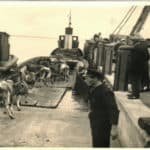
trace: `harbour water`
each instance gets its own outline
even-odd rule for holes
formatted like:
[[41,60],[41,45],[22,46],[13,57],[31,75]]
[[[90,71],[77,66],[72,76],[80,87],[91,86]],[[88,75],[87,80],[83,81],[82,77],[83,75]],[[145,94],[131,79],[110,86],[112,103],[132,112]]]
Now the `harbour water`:
[[[57,44],[58,38],[49,39],[43,38],[45,39],[37,38],[26,38],[14,37],[10,37],[9,44],[10,42],[10,50],[11,54],[15,55],[19,58],[18,63],[22,62],[30,58],[32,58],[38,56],[49,56],[52,51],[59,46]],[[79,48],[80,47],[82,50],[84,41],[81,40],[80,44]]]

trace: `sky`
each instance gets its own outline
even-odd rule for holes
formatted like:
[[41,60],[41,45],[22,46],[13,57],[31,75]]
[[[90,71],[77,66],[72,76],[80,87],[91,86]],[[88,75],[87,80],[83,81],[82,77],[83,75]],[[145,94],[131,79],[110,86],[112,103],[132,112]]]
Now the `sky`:
[[[71,4],[61,6],[51,5],[33,5],[29,3],[28,5],[21,5],[23,4],[15,5],[10,5],[0,4],[0,32],[6,32],[11,35],[9,40],[10,46],[11,53],[18,56],[20,62],[29,58],[36,56],[45,55],[49,55],[51,51],[57,47],[58,36],[64,34],[65,27],[68,25],[68,15],[71,9],[72,17],[72,26],[74,29],[74,35],[79,35],[80,45],[81,49],[86,39],[92,38],[95,33],[101,32],[103,37],[108,37],[113,31],[120,22],[127,12],[132,5],[90,5],[86,6],[82,5],[74,6]],[[139,5],[136,9],[132,16],[121,32],[121,34],[129,34],[132,28],[141,12],[143,5]],[[150,21],[150,16],[145,23],[146,28],[144,27],[141,33],[145,37],[149,37],[150,33],[148,29],[148,25]],[[45,38],[31,38],[36,36]],[[19,36],[17,35],[24,35],[25,37]]]

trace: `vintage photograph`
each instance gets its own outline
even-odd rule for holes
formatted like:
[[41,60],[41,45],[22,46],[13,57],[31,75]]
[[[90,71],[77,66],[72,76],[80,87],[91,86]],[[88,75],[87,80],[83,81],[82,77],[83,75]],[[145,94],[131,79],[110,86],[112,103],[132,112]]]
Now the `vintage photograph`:
[[150,147],[150,31],[149,27],[150,23],[150,3],[107,2],[103,3],[99,2],[64,2],[47,2],[43,3],[33,2],[18,3],[8,2],[0,2],[0,148],[9,147],[47,147],[51,148],[58,147],[69,148],[73,147],[96,148],[124,148],[141,148]]

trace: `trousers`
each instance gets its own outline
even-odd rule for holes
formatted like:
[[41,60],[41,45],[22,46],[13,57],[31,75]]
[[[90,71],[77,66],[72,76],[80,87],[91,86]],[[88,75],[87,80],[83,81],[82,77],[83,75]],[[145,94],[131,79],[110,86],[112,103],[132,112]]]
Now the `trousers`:
[[137,74],[134,74],[130,75],[131,79],[131,83],[132,93],[135,97],[139,97],[140,96],[140,92],[141,86],[142,75]]
[[93,147],[110,147],[110,140],[111,126],[110,122],[105,116],[97,114],[98,113],[90,112],[89,115],[90,124],[92,137],[92,143]]

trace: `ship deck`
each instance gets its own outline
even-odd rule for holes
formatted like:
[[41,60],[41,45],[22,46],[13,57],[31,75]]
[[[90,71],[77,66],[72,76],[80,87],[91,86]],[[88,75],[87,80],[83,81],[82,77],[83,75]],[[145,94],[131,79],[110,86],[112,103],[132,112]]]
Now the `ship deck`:
[[91,145],[90,129],[87,114],[87,108],[86,104],[81,104],[84,102],[77,101],[72,97],[72,93],[69,89],[66,93],[63,99],[57,108],[58,109],[50,109],[34,107],[22,107],[22,111],[20,112],[15,111],[16,119],[11,120],[5,115],[1,113],[0,116],[0,132],[1,130],[0,139],[0,146],[22,146],[55,147],[90,147]]
[[[71,90],[67,90],[63,98],[56,109],[51,109],[36,107],[23,107],[21,112],[15,111],[16,119],[12,120],[8,118],[8,116],[0,112],[0,132],[1,130],[0,139],[0,147],[12,147],[16,146],[23,147],[91,147],[91,134],[89,122],[88,117],[88,108],[87,103],[84,102],[83,99],[78,96],[73,96]],[[111,141],[111,147],[119,147],[120,145],[117,139],[116,141]]]

